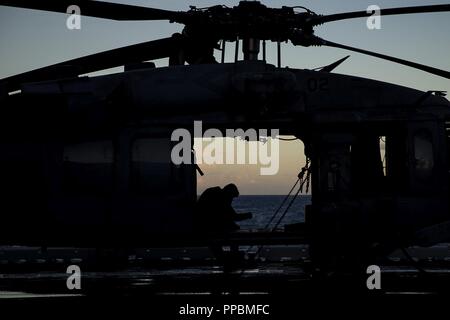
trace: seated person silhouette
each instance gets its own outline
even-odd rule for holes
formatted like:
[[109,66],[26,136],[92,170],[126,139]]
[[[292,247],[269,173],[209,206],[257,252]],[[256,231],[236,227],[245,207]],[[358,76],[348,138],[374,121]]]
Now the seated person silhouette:
[[232,204],[233,199],[239,196],[239,192],[237,186],[231,183],[222,188],[218,187],[213,187],[206,189],[198,199],[197,206],[196,224],[199,229],[209,234],[221,235],[225,235],[233,231],[239,230],[241,228],[234,222],[249,219],[252,217],[252,213],[245,213],[239,214],[233,209]]
[[[205,190],[199,198],[197,203],[196,218],[195,223],[199,232],[203,233],[209,236],[228,238],[231,232],[241,229],[235,222],[252,218],[252,213],[243,213],[239,214],[233,209],[232,204],[233,199],[239,196],[239,191],[235,184],[229,184],[222,188],[218,187],[213,187]],[[225,260],[226,255],[220,244],[211,244],[210,248],[215,256],[220,260]],[[232,258],[237,258],[239,254],[238,246],[233,245],[230,252]]]

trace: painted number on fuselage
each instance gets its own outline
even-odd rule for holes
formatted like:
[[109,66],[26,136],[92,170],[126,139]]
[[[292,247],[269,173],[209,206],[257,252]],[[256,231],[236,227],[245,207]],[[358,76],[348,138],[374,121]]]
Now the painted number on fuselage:
[[329,89],[329,85],[328,78],[310,78],[309,80],[308,78],[307,84],[308,90],[311,92],[328,91]]

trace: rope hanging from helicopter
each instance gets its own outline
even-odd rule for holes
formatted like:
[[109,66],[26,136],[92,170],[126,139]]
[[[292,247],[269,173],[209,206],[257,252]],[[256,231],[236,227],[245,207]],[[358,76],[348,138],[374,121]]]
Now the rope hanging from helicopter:
[[[280,205],[274,213],[271,218],[266,225],[264,229],[270,233],[275,232],[278,227],[281,223],[287,214],[300,193],[303,193],[304,187],[306,186],[305,194],[309,192],[310,185],[311,171],[311,162],[309,158],[306,158],[306,164],[301,170],[297,177],[298,178],[293,186]],[[284,211],[277,221],[273,228],[269,228],[272,223],[278,215],[280,211],[283,207],[291,195],[293,191],[298,184],[300,184],[298,189],[289,202]],[[260,245],[255,254],[255,258],[258,258],[259,254],[264,247],[264,245]],[[246,254],[250,253],[254,246],[247,249]],[[287,141],[297,140],[295,139],[291,139]]]
[[285,210],[271,231],[273,233],[280,224],[295,201],[300,193],[303,193],[303,189],[306,184],[306,188],[305,193],[309,193],[310,183],[311,172],[310,167],[310,160],[308,157],[306,160],[306,164],[302,169],[298,176],[298,178],[297,182],[300,182],[300,185],[296,193],[289,203]]

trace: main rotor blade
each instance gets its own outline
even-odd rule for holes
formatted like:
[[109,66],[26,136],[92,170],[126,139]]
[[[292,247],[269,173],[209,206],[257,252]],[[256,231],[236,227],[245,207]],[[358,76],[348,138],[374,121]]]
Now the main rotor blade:
[[316,38],[317,45],[320,45],[332,47],[339,48],[356,52],[371,56],[390,61],[411,67],[417,69],[439,76],[450,79],[450,72],[432,67],[405,60],[390,56],[374,52],[352,47],[345,45],[332,42],[320,38]]
[[[380,16],[393,15],[411,14],[418,13],[424,13],[441,12],[450,11],[450,4],[443,4],[441,5],[434,5],[422,6],[408,7],[398,8],[380,9]],[[324,23],[355,18],[368,17],[372,16],[373,12],[369,10],[369,12],[365,11],[361,11],[341,13],[314,17],[311,19],[312,25],[319,25]]]
[[98,53],[67,61],[45,67],[16,75],[0,80],[0,86],[4,86],[9,93],[19,89],[22,83],[43,81],[74,77],[79,75],[106,69],[124,65],[126,64],[169,57],[182,47],[182,39],[179,37],[171,37],[124,47]]
[[184,12],[179,12],[129,5],[98,1],[84,0],[0,0],[0,5],[23,8],[48,11],[52,12],[67,13],[68,8],[73,5],[80,7],[81,15],[86,16],[109,19],[116,20],[168,20],[176,22],[181,22],[182,18],[185,14]]

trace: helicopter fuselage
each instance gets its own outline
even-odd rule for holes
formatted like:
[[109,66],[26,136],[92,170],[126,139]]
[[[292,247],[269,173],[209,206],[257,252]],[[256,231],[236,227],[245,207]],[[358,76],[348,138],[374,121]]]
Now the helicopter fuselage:
[[2,98],[1,154],[0,159],[4,187],[2,193],[3,218],[0,227],[0,241],[5,244],[71,245],[101,246],[142,244],[149,242],[163,244],[166,239],[190,237],[194,229],[192,217],[197,197],[195,164],[174,165],[170,158],[172,132],[179,127],[193,131],[193,121],[202,121],[204,128],[233,129],[263,128],[280,130],[282,135],[294,135],[304,142],[306,156],[312,160],[312,205],[307,208],[306,224],[317,243],[338,239],[335,244],[345,246],[354,241],[365,245],[396,242],[430,244],[443,240],[447,232],[425,232],[434,226],[446,231],[449,219],[449,164],[447,128],[450,117],[450,101],[435,94],[368,79],[325,72],[274,67],[261,61],[245,61],[232,64],[216,64],[151,68],[103,76],[74,78],[23,84],[20,93]]

